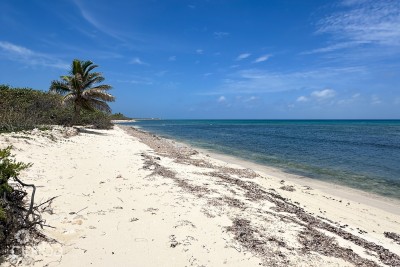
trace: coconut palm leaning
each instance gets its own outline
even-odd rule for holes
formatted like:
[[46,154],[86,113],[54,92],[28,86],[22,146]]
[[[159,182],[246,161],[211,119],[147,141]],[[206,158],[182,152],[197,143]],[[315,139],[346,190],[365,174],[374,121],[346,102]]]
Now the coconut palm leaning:
[[105,80],[101,73],[97,72],[90,72],[94,69],[98,67],[98,65],[94,65],[92,61],[83,61],[76,59],[72,62],[70,73],[71,75],[61,76],[61,81],[56,80],[52,81],[50,88],[50,92],[55,92],[63,95],[63,104],[72,104],[74,107],[74,115],[71,123],[72,125],[79,121],[81,109],[85,109],[91,111],[98,110],[110,113],[111,110],[107,103],[115,101],[115,97],[108,93],[108,90],[112,89],[111,85],[99,84]]

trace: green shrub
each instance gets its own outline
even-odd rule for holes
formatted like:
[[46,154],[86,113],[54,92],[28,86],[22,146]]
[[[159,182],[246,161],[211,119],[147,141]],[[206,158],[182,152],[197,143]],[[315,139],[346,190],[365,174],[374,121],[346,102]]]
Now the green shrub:
[[100,111],[90,111],[84,110],[82,111],[81,112],[81,116],[80,121],[78,121],[79,126],[80,125],[90,125],[97,129],[111,129],[113,125],[110,119],[110,115],[104,112]]
[[120,113],[113,113],[115,114],[111,114],[110,117],[111,120],[131,120],[131,118],[125,116],[124,114]]
[[23,199],[26,194],[25,192],[10,186],[9,181],[11,179],[16,179],[19,175],[21,171],[31,166],[31,164],[21,163],[23,162],[17,162],[11,152],[11,146],[4,149],[0,149],[0,256],[4,255],[9,247],[15,242],[14,237],[15,233],[26,226],[23,219],[24,217]]
[[6,198],[12,193],[13,189],[8,183],[9,179],[18,177],[21,171],[31,166],[32,165],[20,162],[16,162],[16,161],[11,153],[12,146],[8,146],[8,147],[4,149],[0,149],[0,196],[3,197],[5,196]]
[[4,132],[24,130],[32,129],[43,124],[53,124],[58,121],[61,116],[60,111],[62,110],[61,99],[59,95],[52,94],[27,88],[14,88],[4,85],[0,85],[0,132]]
[[[73,119],[74,112],[72,105],[66,106],[62,104],[62,96],[46,92],[35,90],[28,88],[15,88],[5,85],[0,85],[0,132],[7,132],[25,130],[36,128],[47,128],[43,125],[69,125]],[[76,123],[79,125],[91,125],[96,128],[103,129],[108,129],[112,127],[110,116],[107,113],[99,111],[92,111],[82,110],[80,120]]]

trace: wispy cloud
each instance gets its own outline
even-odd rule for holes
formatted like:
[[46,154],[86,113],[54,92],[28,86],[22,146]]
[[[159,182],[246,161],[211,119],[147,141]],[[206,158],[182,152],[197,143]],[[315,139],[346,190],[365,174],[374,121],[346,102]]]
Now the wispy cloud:
[[[221,81],[221,85],[214,90],[204,94],[227,94],[246,93],[250,94],[257,93],[265,93],[280,92],[300,90],[316,91],[322,87],[340,87],[342,88],[354,83],[354,79],[359,79],[359,76],[368,76],[368,75],[364,68],[353,67],[341,68],[329,68],[320,68],[315,70],[292,72],[274,72],[258,69],[249,69],[236,71],[226,76],[226,78]],[[314,95],[317,96],[317,91]]]
[[147,63],[143,62],[140,58],[136,57],[134,58],[129,62],[130,64],[143,65],[150,65]]
[[375,95],[372,95],[371,98],[371,104],[374,105],[378,105],[382,103],[382,101],[379,96]]
[[168,61],[176,61],[176,56],[170,56],[168,59]]
[[334,98],[336,95],[336,91],[332,89],[324,89],[322,90],[317,90],[313,91],[310,95],[306,96],[303,95],[298,97],[296,100],[296,102],[301,102],[303,103],[311,101],[316,101],[321,102],[330,99]]
[[259,99],[259,97],[253,96],[248,97],[250,98],[246,98],[242,101],[245,102],[251,102],[255,101]]
[[117,82],[122,83],[136,84],[145,85],[152,85],[154,83],[151,79],[139,77],[137,77],[132,79],[126,80],[117,80]]
[[298,102],[305,102],[309,101],[309,98],[305,96],[300,96],[295,100]]
[[204,52],[204,50],[202,49],[197,49],[195,52],[198,54],[203,54]]
[[227,37],[231,34],[227,32],[214,32],[214,37],[217,39],[221,39],[225,37]]
[[387,0],[383,1],[375,0],[348,0],[340,2],[342,11],[334,13],[320,20],[317,24],[317,34],[328,34],[332,36],[331,45],[306,52],[307,53],[320,53],[355,47],[362,45],[400,46],[400,1],[396,0]]
[[224,96],[220,96],[217,100],[218,103],[222,103],[226,102],[226,97]]
[[27,65],[34,66],[40,66],[56,68],[67,69],[69,65],[50,55],[33,51],[25,47],[13,44],[9,42],[0,41],[0,55],[1,55],[9,59],[9,60],[21,62]]
[[239,55],[238,55],[236,59],[238,61],[245,59],[251,56],[251,54],[249,53],[243,53]]
[[254,59],[253,63],[258,63],[266,61],[272,56],[270,55],[264,55],[260,57],[258,57],[255,61]]
[[[73,0],[81,15],[88,23],[98,30],[112,37],[121,41],[124,41],[125,39],[123,35],[117,31],[111,28],[104,23],[100,22],[99,18],[98,20],[89,10],[91,9],[85,7],[85,6],[81,0]],[[102,20],[104,21],[104,17]]]
[[311,94],[311,96],[318,100],[322,100],[334,97],[336,94],[335,90],[329,89],[325,89],[323,90],[317,91],[313,91]]

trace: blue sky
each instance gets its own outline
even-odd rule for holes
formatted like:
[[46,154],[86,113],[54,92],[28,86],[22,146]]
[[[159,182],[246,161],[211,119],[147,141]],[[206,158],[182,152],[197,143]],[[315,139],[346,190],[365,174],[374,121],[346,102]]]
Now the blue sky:
[[342,1],[252,0],[62,0],[53,1],[33,0],[1,0],[0,5],[0,84],[48,90],[51,81],[66,73],[73,59],[91,60],[98,65],[117,100],[111,106],[114,112],[121,112],[134,117],[187,118],[322,119],[387,118],[400,119],[400,0],[346,0]]

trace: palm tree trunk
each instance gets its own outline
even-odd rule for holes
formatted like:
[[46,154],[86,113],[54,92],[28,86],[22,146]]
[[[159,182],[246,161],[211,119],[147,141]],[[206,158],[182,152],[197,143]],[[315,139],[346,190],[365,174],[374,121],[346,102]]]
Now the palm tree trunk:
[[71,124],[74,125],[79,121],[80,117],[81,106],[80,106],[76,104],[75,103],[74,109],[74,113],[73,118]]

